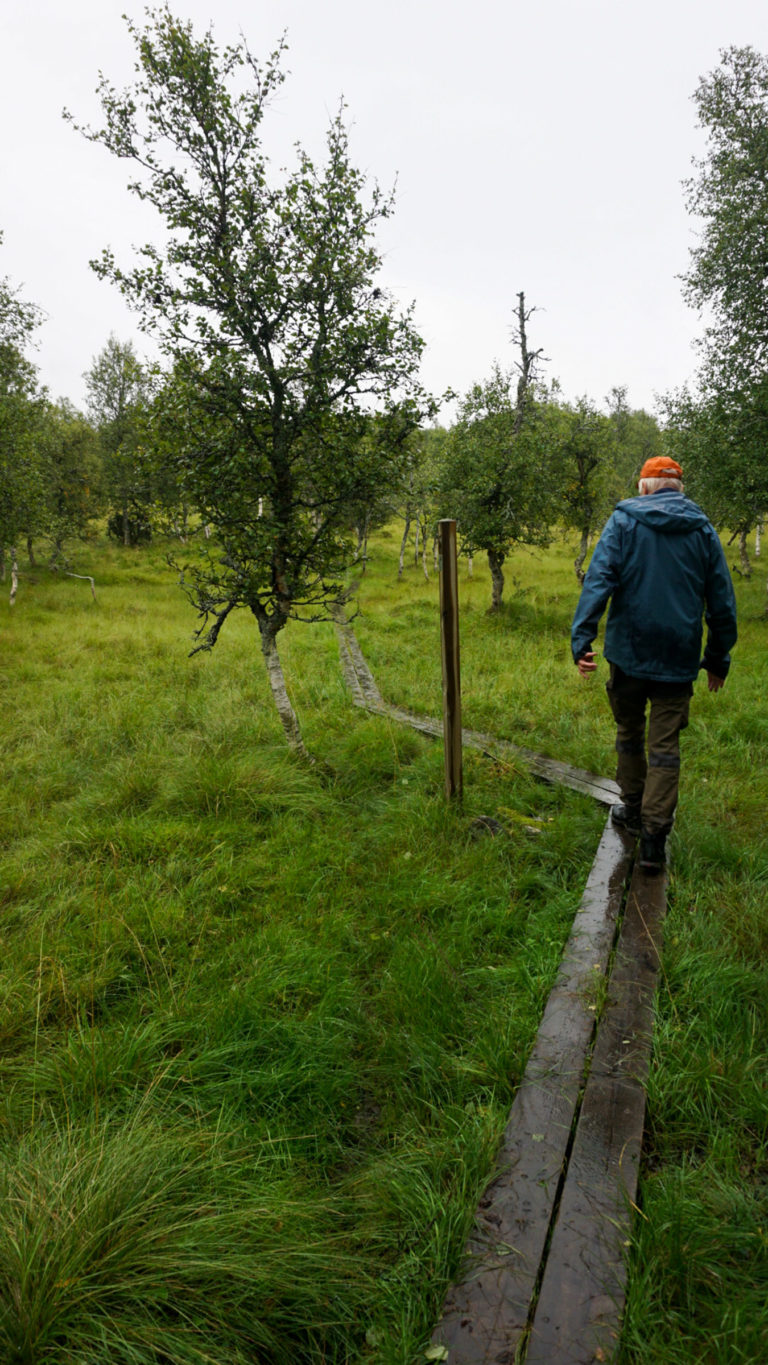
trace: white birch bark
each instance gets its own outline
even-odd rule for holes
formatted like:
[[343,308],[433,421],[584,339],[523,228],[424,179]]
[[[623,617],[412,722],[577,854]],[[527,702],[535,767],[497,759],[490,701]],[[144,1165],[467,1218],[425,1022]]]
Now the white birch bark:
[[402,578],[404,567],[404,558],[410,527],[411,516],[409,510],[405,515],[405,526],[400,550],[398,574],[398,581]]
[[10,547],[11,577],[11,588],[9,601],[9,605],[13,607],[15,603],[18,586],[18,566],[17,553],[15,547]]
[[262,652],[273,698],[289,747],[304,757],[308,757],[301,734],[298,719],[289,699],[275,637],[270,631],[261,633]]
[[742,531],[739,535],[739,550],[742,572],[745,577],[750,578],[752,571],[748,553],[747,538],[747,531]]

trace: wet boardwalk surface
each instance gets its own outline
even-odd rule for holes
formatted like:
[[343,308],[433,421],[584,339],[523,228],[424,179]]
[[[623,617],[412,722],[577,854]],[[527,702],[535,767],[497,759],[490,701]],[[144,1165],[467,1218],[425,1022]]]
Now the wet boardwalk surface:
[[665,877],[648,877],[632,867],[634,841],[613,828],[608,821],[523,1080],[512,1107],[493,1180],[480,1203],[468,1249],[463,1279],[450,1290],[431,1342],[447,1349],[447,1365],[513,1365],[569,1365],[610,1360],[618,1343],[624,1301],[625,1265],[642,1139],[659,942],[666,902]]
[[[510,1113],[493,1176],[477,1210],[474,1229],[467,1246],[462,1279],[450,1288],[431,1344],[448,1365],[591,1365],[612,1360],[619,1342],[625,1297],[626,1263],[641,1151],[660,941],[666,907],[666,876],[649,877],[634,866],[635,839],[613,827],[609,816],[529,1061]],[[619,798],[616,783],[482,733],[463,729],[462,743],[498,758],[523,761],[539,778],[573,788],[608,806]],[[356,705],[441,739],[443,723],[385,703],[347,623],[338,629],[342,666]]]

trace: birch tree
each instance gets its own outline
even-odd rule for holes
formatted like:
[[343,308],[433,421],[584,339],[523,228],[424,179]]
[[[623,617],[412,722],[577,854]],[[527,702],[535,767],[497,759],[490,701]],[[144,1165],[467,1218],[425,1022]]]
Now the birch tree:
[[210,555],[189,570],[185,581],[201,616],[198,648],[213,648],[231,611],[245,606],[255,617],[271,688],[289,744],[302,749],[299,725],[288,698],[277,648],[278,635],[290,618],[325,619],[343,594],[352,545],[347,516],[357,491],[363,417],[375,409],[398,428],[417,422],[422,399],[416,373],[422,347],[409,310],[400,313],[382,285],[374,230],[392,212],[392,202],[352,164],[343,106],[329,122],[324,163],[318,164],[299,146],[293,169],[273,171],[264,145],[261,128],[282,81],[283,45],[260,63],[244,41],[222,48],[165,9],[150,11],[146,29],[126,20],[137,52],[136,81],[121,94],[102,78],[103,127],[81,131],[134,168],[130,190],[156,210],[164,229],[164,243],[145,245],[136,264],[124,269],[107,250],[95,267],[118,286],[167,356],[175,372],[170,403],[177,419],[177,475],[213,533]]

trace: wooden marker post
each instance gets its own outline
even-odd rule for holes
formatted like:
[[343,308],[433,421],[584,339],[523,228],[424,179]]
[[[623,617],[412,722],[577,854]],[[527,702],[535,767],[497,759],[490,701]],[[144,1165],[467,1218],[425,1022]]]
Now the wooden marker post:
[[446,799],[461,799],[463,789],[459,630],[456,520],[443,519],[438,524],[440,551],[440,598],[443,698],[444,751]]

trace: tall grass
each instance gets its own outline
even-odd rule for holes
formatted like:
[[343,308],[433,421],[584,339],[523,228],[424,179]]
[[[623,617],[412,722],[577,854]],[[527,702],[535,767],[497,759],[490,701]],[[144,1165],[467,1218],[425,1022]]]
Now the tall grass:
[[[13,614],[0,605],[4,697],[0,997],[0,1358],[25,1363],[369,1362],[398,1365],[417,1360],[459,1256],[606,817],[586,797],[534,783],[523,767],[466,755],[464,810],[445,806],[440,748],[416,733],[355,709],[344,691],[332,629],[291,625],[281,642],[289,688],[316,764],[303,767],[286,753],[261,668],[255,630],[244,614],[230,622],[213,655],[187,658],[194,621],[158,549],[139,553],[97,545],[84,571],[97,575],[97,603],[82,583],[39,575],[24,582]],[[765,1329],[765,964],[765,628],[758,585],[739,584],[743,634],[725,693],[697,694],[687,734],[644,1168],[624,1360],[746,1360]],[[613,772],[612,734],[600,689],[580,681],[569,661],[567,630],[577,591],[566,546],[515,560],[516,585],[499,619],[487,617],[488,574],[461,575],[464,722],[601,773]],[[396,582],[397,538],[381,536],[360,589],[359,637],[385,697],[432,715],[441,711],[437,586],[414,567]],[[508,821],[502,837],[477,835],[477,815]],[[542,835],[532,838],[508,811],[542,818]],[[733,1217],[720,1214],[735,1190]]]

